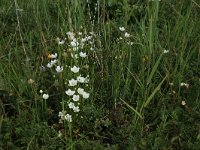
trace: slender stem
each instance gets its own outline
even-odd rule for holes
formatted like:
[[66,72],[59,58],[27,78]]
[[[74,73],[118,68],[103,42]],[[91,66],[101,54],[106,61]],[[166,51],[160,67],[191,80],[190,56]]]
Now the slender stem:
[[24,43],[23,38],[21,32],[20,23],[19,19],[19,15],[18,11],[22,11],[22,9],[19,9],[19,7],[17,1],[18,0],[14,0],[15,5],[15,9],[17,20],[17,24],[19,25],[17,25],[19,32],[20,37],[22,44],[22,45],[24,52],[25,55],[28,62],[29,59],[27,55],[27,54]]

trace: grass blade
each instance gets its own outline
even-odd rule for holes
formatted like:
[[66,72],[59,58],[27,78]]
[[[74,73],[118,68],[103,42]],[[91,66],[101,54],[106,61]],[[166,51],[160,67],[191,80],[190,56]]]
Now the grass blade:
[[126,104],[127,108],[128,107],[134,112],[142,119],[142,115],[134,108],[122,99],[120,98],[121,101],[125,104]]
[[147,84],[148,86],[151,81],[153,77],[153,76],[155,73],[157,69],[163,55],[164,54],[161,54],[155,64],[147,80]]
[[146,107],[147,107],[147,106],[151,101],[155,95],[159,90],[161,86],[165,80],[168,76],[168,73],[159,84],[148,98],[144,104],[143,106]]

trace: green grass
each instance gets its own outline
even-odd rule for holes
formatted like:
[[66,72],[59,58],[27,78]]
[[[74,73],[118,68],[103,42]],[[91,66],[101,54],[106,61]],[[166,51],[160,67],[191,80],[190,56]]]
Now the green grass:
[[[200,149],[200,68],[200,3],[196,0],[163,0],[159,1],[119,0],[106,0],[87,1],[75,0],[71,1],[59,0],[33,0],[29,2],[21,0],[11,1],[12,0],[0,1],[0,125],[0,149],[112,149],[137,149],[153,149],[169,150],[182,149]],[[77,83],[76,90],[80,87],[84,88],[90,95],[88,99],[81,98],[79,102],[73,102],[80,107],[80,112],[74,112],[67,106],[71,99],[65,92],[68,88],[75,89],[67,84],[69,80],[77,77],[77,74],[84,77],[89,75],[89,84]],[[79,30],[84,34],[80,36],[87,36],[92,32],[96,33],[90,43],[85,44],[83,48],[78,50],[86,52],[88,57],[75,59],[70,56],[78,52],[70,49],[70,41],[67,37],[67,31],[72,31],[78,36]],[[54,67],[50,69],[45,66],[51,59],[47,55],[58,53],[58,65],[65,67],[62,73],[56,73]],[[63,110],[72,115],[72,122],[64,121],[59,122],[59,113]],[[75,66],[81,67],[78,74],[71,72],[69,66]],[[57,37],[66,40],[65,44],[59,46],[56,40]],[[40,90],[49,94],[49,98],[44,100]],[[123,26],[127,29],[124,32],[118,29]],[[124,37],[125,32],[130,34],[129,38]],[[44,71],[40,70],[42,66],[46,67]],[[169,50],[168,54],[163,52]],[[90,50],[91,46],[95,50]],[[186,86],[181,86],[184,82]]]

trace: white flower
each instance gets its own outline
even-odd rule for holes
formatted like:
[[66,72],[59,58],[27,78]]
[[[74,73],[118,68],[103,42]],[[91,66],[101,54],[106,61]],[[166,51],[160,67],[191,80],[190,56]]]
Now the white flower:
[[133,42],[127,42],[128,45],[133,45]]
[[43,94],[43,99],[47,100],[49,97],[49,95],[47,94]]
[[80,76],[78,76],[77,79],[78,82],[83,83],[85,82],[85,78]]
[[70,102],[68,105],[69,108],[73,109],[75,106],[73,102]]
[[58,117],[62,118],[65,114],[62,112],[64,111],[60,112],[59,111]]
[[51,54],[51,58],[55,59],[56,57],[57,59],[57,53],[53,54]]
[[72,47],[76,47],[76,42],[72,41],[70,42],[72,43],[70,43]]
[[52,61],[48,63],[47,66],[48,68],[52,68],[57,62],[56,58],[55,60],[50,60]]
[[92,36],[88,36],[87,35],[86,40],[91,40],[92,38]]
[[65,42],[65,40],[62,40],[58,41],[59,46],[60,45],[63,45]]
[[121,31],[125,31],[125,28],[123,27],[119,27],[120,32]]
[[43,90],[38,91],[42,94],[43,92]]
[[53,66],[53,65],[50,61],[47,65],[48,68],[52,68]]
[[75,35],[74,34],[74,33],[69,31],[68,33],[67,31],[67,34],[69,38],[69,39],[73,40]]
[[73,95],[73,99],[72,97],[73,101],[79,101],[80,96],[78,95]]
[[79,53],[80,57],[84,58],[87,57],[86,53],[82,52]]
[[73,109],[74,112],[79,112],[80,110],[79,106],[75,106]]
[[128,38],[130,37],[130,34],[126,32],[125,33],[125,37]]
[[90,95],[89,93],[85,92],[83,92],[83,97],[84,99],[88,99]]
[[69,86],[76,86],[77,84],[77,80],[73,79],[72,79],[70,80],[69,81]]
[[187,88],[189,88],[189,84],[187,83],[182,83],[179,85],[184,86]]
[[185,103],[187,102],[183,101],[182,100],[181,105],[185,106],[187,104]]
[[78,35],[82,35],[82,32],[78,32]]
[[87,41],[87,39],[86,38],[82,38],[81,41],[83,43]]
[[57,66],[56,69],[57,72],[59,73],[63,71],[63,66]]
[[74,35],[74,33],[70,31],[69,30],[66,34],[70,36]]
[[72,116],[68,114],[66,114],[64,118],[67,120],[65,121],[72,122]]
[[59,129],[58,133],[58,137],[61,137],[62,135],[62,133]]
[[51,60],[51,64],[53,65],[57,63],[57,60],[55,59],[53,60]]
[[70,42],[72,43],[70,43],[72,47],[77,47],[79,44],[75,38]]
[[64,117],[66,113],[67,112],[63,110],[62,112],[59,112],[58,117],[62,118],[60,119],[63,120],[64,120]]
[[79,67],[73,66],[73,68],[71,68],[71,71],[75,73],[78,73],[80,69]]
[[78,88],[77,92],[82,95],[83,95],[84,91],[84,89],[82,88]]
[[58,38],[57,36],[56,41],[57,41],[59,45],[61,45],[65,43],[65,40],[60,40],[59,36]]
[[64,92],[69,96],[70,96],[74,95],[75,91],[73,91],[70,89],[69,89],[66,91]]
[[170,51],[165,49],[163,52],[164,54],[169,53],[169,52]]

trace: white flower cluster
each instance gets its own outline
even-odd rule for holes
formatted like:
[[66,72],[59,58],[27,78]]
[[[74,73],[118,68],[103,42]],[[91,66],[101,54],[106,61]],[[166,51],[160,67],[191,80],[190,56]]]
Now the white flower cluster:
[[[87,58],[88,54],[87,48],[88,49],[93,50],[95,46],[94,45],[94,37],[97,37],[96,36],[93,32],[89,32],[89,35],[83,34],[82,32],[78,32],[76,35],[74,32],[69,31],[68,33],[67,31],[67,37],[63,43],[59,40],[57,40],[58,44],[62,44],[66,43],[67,46],[70,53],[70,55],[72,59],[71,64],[72,66],[66,66],[65,70],[66,69],[69,74],[69,79],[65,83],[67,87],[65,93],[67,96],[67,102],[65,106],[65,109],[69,110],[67,114],[65,110],[61,112],[59,112],[60,121],[62,122],[63,121],[72,122],[72,114],[77,113],[81,111],[81,101],[90,97],[90,93],[88,93],[86,89],[83,88],[88,85],[89,81],[89,77],[88,75],[84,76],[85,75],[81,74],[82,70],[81,71],[81,66],[83,66],[83,63],[78,64],[80,63],[78,62],[85,62],[83,58]],[[58,73],[63,71],[63,67],[58,65],[55,63],[50,62],[49,64],[50,68],[55,65],[56,70]],[[51,57],[51,61],[55,61],[57,59]],[[73,64],[73,62],[77,62]]]
[[48,68],[53,68],[51,67],[55,66],[55,69],[57,73],[59,73],[63,72],[63,66],[57,65],[58,60],[57,59],[57,53],[53,54],[49,54],[48,56],[49,60],[50,58],[51,60],[47,65]]
[[76,37],[76,34],[74,32],[70,31],[68,31],[67,34],[69,42],[68,43],[68,47],[70,47],[73,51],[71,53],[71,57],[75,59],[79,58],[79,57],[83,58],[87,57],[87,53],[83,51],[84,46],[87,45],[91,51],[92,50],[94,49],[94,37],[95,37],[97,36],[93,33],[95,32],[89,32],[89,35],[83,34],[82,32],[78,32],[78,37]]
[[[131,34],[127,32],[126,31],[125,27],[119,27],[119,30],[125,35],[123,35],[126,40],[128,39],[127,44],[129,45],[133,45],[133,41],[132,43],[129,39],[131,36]],[[119,37],[118,40],[122,40],[123,38],[124,37]]]
[[61,113],[60,111],[58,115],[60,118],[59,122],[62,123],[62,121],[66,120],[68,122],[72,122],[72,116],[68,114],[66,114],[66,111],[62,111]]
[[189,84],[187,83],[182,82],[180,85],[180,86],[184,87],[189,88]]
[[83,86],[83,84],[87,84],[89,81],[88,76],[86,77],[81,76],[79,73],[80,67],[74,66],[69,69],[72,71],[74,78],[70,79],[68,82],[68,87],[69,87],[65,92],[65,93],[70,99],[70,101],[68,103],[68,108],[72,110],[73,110],[74,113],[80,112],[80,106],[79,108],[80,103],[80,99],[88,99],[90,95],[90,94],[83,89],[84,88],[82,88],[78,86]]
[[165,54],[169,53],[169,50],[164,49],[163,52]]

